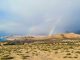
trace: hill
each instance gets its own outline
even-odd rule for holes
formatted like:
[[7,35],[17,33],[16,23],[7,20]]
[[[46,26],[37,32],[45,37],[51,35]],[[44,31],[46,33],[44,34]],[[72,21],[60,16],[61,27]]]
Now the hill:
[[79,34],[71,33],[67,33],[65,34],[61,34],[51,35],[50,37],[54,39],[73,39],[80,38],[80,35]]

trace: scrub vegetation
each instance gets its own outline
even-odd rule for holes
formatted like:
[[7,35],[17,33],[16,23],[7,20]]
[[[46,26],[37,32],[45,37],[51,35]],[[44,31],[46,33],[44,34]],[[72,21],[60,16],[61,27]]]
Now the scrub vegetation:
[[19,45],[21,44],[16,45],[18,44],[12,45],[6,45],[0,46],[0,60],[61,60],[59,59],[64,60],[73,60],[71,59],[76,60],[80,60],[80,46],[75,44],[74,45],[72,44],[73,45],[69,44],[71,45],[65,44],[54,44],[50,43],[52,44],[48,43],[39,43],[41,44],[37,43],[30,43],[28,44],[27,42],[26,44],[23,44]]

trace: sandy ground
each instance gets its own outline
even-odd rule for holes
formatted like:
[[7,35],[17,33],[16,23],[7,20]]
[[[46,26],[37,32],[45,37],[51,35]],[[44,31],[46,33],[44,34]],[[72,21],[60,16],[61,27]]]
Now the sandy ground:
[[25,45],[12,45],[0,46],[0,60],[80,60],[80,46],[76,45],[77,46],[71,45],[60,45],[46,44],[27,44]]

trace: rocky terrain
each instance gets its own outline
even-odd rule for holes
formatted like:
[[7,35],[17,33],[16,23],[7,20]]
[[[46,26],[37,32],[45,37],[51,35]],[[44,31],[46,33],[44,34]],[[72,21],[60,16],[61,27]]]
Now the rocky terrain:
[[80,46],[78,45],[62,45],[54,44],[56,45],[52,44],[26,44],[24,45],[10,45],[0,46],[0,60],[80,60]]
[[23,36],[11,37],[7,37],[7,41],[1,42],[0,43],[0,60],[80,60],[80,35],[78,34],[70,33],[66,33],[68,34],[59,34],[48,36]]
[[8,43],[6,44],[19,44],[32,43],[50,43],[57,44],[55,43],[60,44],[62,44],[60,43],[65,44],[70,43],[75,44],[73,43],[78,44],[79,44],[80,40],[80,35],[79,34],[71,33],[68,33],[64,34],[57,34],[49,36],[15,36],[7,37],[7,41]]
[[6,37],[6,39],[11,41],[12,40],[46,40],[50,39],[48,40],[53,39],[75,39],[80,38],[80,34],[70,33],[67,33],[63,34],[56,34],[48,36],[14,36]]
[[66,33],[64,34],[59,34],[51,35],[52,38],[63,39],[69,39],[80,38],[80,34],[70,33]]

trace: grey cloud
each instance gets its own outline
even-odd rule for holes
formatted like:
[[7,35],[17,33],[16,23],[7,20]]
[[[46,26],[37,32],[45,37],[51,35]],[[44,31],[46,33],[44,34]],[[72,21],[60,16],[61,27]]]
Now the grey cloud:
[[[62,18],[61,22],[58,23],[55,29],[55,32],[52,33],[67,32],[65,31],[75,32],[80,30],[79,27],[80,23],[79,25],[80,20],[79,22],[80,11],[79,13],[80,9],[80,1],[78,0],[74,1],[76,0],[4,0],[2,1],[0,0],[1,1],[0,8],[2,10],[10,13],[10,16],[9,14],[8,19],[3,16],[3,19],[0,18],[1,19],[0,22],[1,22],[0,25],[0,30],[3,31],[1,30],[8,32],[13,33],[11,32],[15,33],[19,33],[24,34],[26,31],[26,34],[48,34],[52,28],[53,28],[55,23],[57,19],[61,16]],[[4,20],[3,22],[2,24],[2,20]],[[15,15],[16,17],[16,18],[14,17]],[[20,18],[17,18],[18,17]]]

